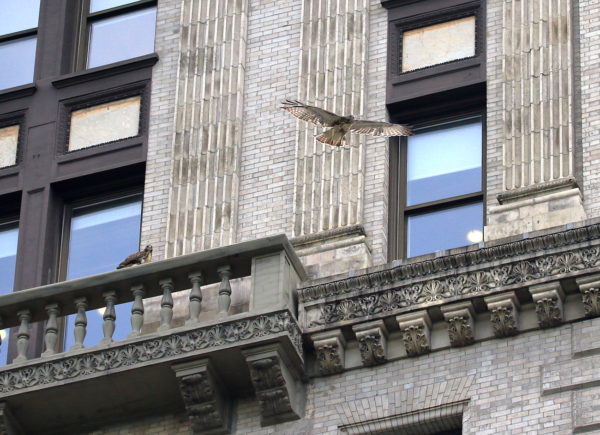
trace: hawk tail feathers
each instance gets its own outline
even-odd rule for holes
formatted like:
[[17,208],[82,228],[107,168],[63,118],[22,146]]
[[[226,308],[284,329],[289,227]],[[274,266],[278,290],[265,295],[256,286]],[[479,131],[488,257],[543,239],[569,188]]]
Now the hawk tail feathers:
[[348,144],[345,138],[346,132],[340,130],[336,128],[332,128],[317,136],[316,135],[316,140],[320,142],[339,147]]

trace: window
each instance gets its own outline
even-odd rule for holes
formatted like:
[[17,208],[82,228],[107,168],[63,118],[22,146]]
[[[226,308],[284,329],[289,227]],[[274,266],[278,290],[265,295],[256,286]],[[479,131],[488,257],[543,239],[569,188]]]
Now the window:
[[17,162],[17,150],[19,134],[19,125],[9,125],[11,126],[4,127],[0,126],[0,169],[6,167],[15,165]]
[[[129,255],[139,250],[141,211],[141,196],[136,194],[128,197],[72,207],[67,211],[68,215],[65,224],[65,239],[62,245],[66,248],[62,276],[68,280],[115,270],[118,264]],[[102,309],[87,312],[88,327],[84,345],[89,346],[98,344],[102,337]],[[116,305],[117,320],[114,340],[124,339],[130,331],[128,320],[130,316],[131,303]],[[73,344],[74,315],[67,320],[65,350]]]
[[87,48],[85,63],[81,68],[91,68],[116,62],[152,53],[154,49],[154,44],[156,13],[156,0],[131,1],[123,0],[90,0],[86,12],[87,31],[83,34],[82,46]]
[[483,240],[483,228],[482,125],[483,119],[481,115],[475,115],[438,123],[415,129],[414,135],[404,139],[401,145],[399,168],[406,168],[399,173],[404,174],[403,186],[398,193],[399,217],[398,224],[404,226],[404,242],[401,250],[407,258],[479,242]]
[[[8,293],[13,291],[17,251],[18,233],[18,222],[8,222],[0,225],[0,294]],[[0,347],[0,364],[4,364],[7,359],[7,352],[8,346],[4,344]],[[0,337],[5,344],[8,337],[8,329],[0,329]]]
[[0,0],[0,89],[4,89],[31,83],[34,77],[34,70],[40,0]]

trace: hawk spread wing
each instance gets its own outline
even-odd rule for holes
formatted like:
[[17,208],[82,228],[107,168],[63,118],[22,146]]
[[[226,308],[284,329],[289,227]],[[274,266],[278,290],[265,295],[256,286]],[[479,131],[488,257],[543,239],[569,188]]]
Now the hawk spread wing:
[[337,124],[343,118],[333,113],[317,107],[306,105],[298,101],[288,100],[282,102],[283,106],[281,108],[287,111],[296,117],[302,120],[313,123],[313,124],[325,127],[331,127]]
[[374,136],[407,136],[411,134],[411,130],[408,126],[401,124],[394,124],[385,122],[381,122],[364,120],[354,120],[350,125],[350,131],[355,133],[370,134]]

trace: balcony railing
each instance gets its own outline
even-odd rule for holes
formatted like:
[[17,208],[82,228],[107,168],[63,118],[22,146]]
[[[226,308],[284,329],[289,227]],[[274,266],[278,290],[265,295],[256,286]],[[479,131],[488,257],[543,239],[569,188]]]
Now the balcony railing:
[[[221,391],[235,391],[239,394],[259,394],[264,387],[250,375],[265,366],[264,360],[290,375],[285,379],[296,380],[303,376],[301,333],[296,320],[296,287],[305,277],[304,269],[285,236],[275,236],[83,278],[20,291],[0,297],[0,317],[3,328],[17,328],[17,354],[12,364],[0,368],[0,395],[8,404],[27,433],[51,433],[54,427],[58,432],[71,425],[86,424],[91,427],[100,419],[122,418],[130,403],[136,403],[136,410],[166,409],[182,404],[176,388],[202,387],[193,383],[194,376],[208,376],[217,387],[213,399],[225,405],[229,401]],[[232,293],[231,281],[246,277],[250,284],[249,307],[247,312],[229,315]],[[93,346],[83,347],[87,332],[87,311],[103,308],[102,340]],[[160,324],[156,332],[143,333],[145,299],[160,296]],[[174,307],[173,294],[191,288],[187,302],[189,315],[183,326],[173,327]],[[31,323],[44,321],[44,349],[39,357],[28,359]],[[217,310],[212,321],[201,321],[201,314],[207,309],[203,305],[203,290],[217,284]],[[74,324],[74,345],[63,351],[59,350],[61,327],[72,313]],[[215,421],[213,414],[194,417],[202,427],[228,427],[228,414],[224,405],[220,421]],[[263,417],[265,421],[283,415],[285,419],[298,414],[298,406],[293,399],[288,410],[270,406]],[[126,340],[114,341],[113,336],[118,321],[132,325]],[[116,319],[115,304],[133,302],[129,319]],[[292,397],[297,397],[295,384],[275,386]],[[48,403],[62,404],[63,414],[48,407]],[[116,397],[109,391],[119,384],[120,395]],[[110,381],[98,383],[95,379],[110,375]],[[184,407],[195,405],[187,402],[183,393]],[[35,422],[26,418],[36,412]]]

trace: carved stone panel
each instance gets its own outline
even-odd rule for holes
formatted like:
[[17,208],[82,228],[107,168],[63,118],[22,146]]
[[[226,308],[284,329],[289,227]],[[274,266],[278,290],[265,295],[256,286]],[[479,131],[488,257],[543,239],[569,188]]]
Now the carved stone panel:
[[353,327],[358,343],[362,361],[364,366],[371,366],[383,363],[387,360],[386,356],[387,350],[387,331],[383,321],[379,320],[380,321],[370,322],[353,326]]
[[494,333],[496,337],[506,337],[516,335],[518,332],[518,309],[519,303],[513,291],[509,293],[485,297],[484,300],[487,305],[491,315],[491,321]]
[[263,346],[243,352],[250,371],[251,380],[260,406],[262,426],[270,425],[301,418],[304,413],[304,389],[298,377],[298,373],[294,372],[278,345]]
[[198,361],[175,365],[173,367],[179,382],[180,391],[183,399],[193,434],[229,434],[231,427],[231,404],[224,394],[222,384],[208,359],[203,359]]
[[345,340],[340,330],[334,330],[312,335],[312,339],[314,344],[318,369],[319,374],[324,375],[339,373],[344,370],[345,358]]
[[595,274],[593,275],[576,279],[578,285],[581,293],[586,317],[596,317],[600,316],[600,274]]
[[430,335],[432,323],[426,310],[402,315],[396,317],[402,335],[402,339],[408,356],[418,356],[430,352],[431,348]]
[[9,405],[5,402],[0,402],[0,434],[5,435],[21,435],[25,433],[22,429],[10,410]]
[[535,309],[540,328],[547,328],[557,326],[561,324],[563,320],[563,303],[565,296],[559,281],[530,287],[529,290],[535,304]]
[[461,303],[449,305],[441,308],[445,319],[448,325],[448,331],[450,342],[452,347],[459,347],[468,345],[474,343],[474,312],[470,301],[465,303]]

